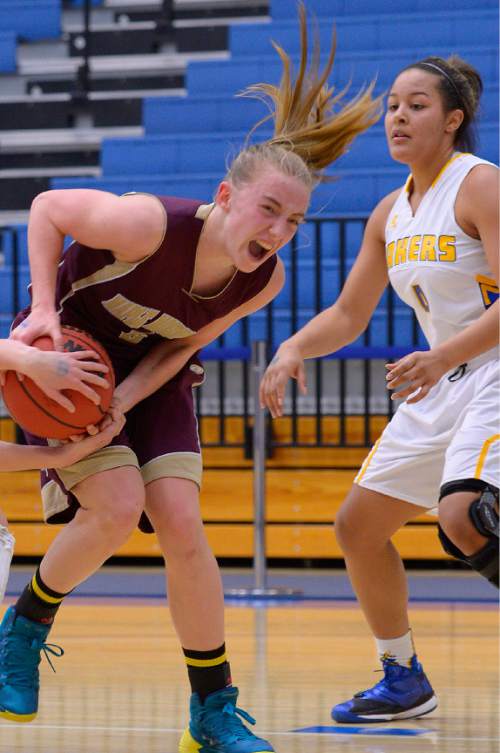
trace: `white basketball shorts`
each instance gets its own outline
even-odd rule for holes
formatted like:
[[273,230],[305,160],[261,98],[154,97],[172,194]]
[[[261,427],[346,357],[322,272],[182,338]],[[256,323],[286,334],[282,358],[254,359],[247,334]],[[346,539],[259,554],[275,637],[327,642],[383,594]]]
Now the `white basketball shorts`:
[[450,381],[446,374],[420,402],[412,404],[402,403],[364,461],[354,481],[361,486],[426,508],[434,508],[438,504],[440,488],[445,483],[466,479],[480,479],[496,487],[500,487],[500,363],[496,360],[491,360],[464,374],[458,381]]

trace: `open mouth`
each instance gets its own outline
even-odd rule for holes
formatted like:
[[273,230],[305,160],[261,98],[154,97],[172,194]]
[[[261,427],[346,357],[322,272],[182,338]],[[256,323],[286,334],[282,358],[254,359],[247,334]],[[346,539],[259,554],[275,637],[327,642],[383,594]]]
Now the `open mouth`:
[[249,244],[249,252],[252,257],[258,261],[264,258],[264,257],[270,250],[262,246],[256,241],[252,240]]

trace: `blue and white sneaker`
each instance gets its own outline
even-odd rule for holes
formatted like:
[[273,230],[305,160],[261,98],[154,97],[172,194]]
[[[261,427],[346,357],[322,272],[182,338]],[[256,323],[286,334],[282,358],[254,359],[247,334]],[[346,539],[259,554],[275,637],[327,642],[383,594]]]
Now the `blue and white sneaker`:
[[45,642],[51,626],[36,622],[17,614],[14,607],[10,607],[5,614],[0,629],[0,717],[14,722],[28,722],[34,719],[38,710],[39,668],[42,650],[54,670],[49,655],[62,656],[64,652],[62,648]]
[[408,668],[400,665],[392,660],[387,659],[383,661],[384,678],[373,687],[369,689],[358,693],[350,700],[335,706],[330,713],[335,721],[343,723],[370,723],[409,719],[419,717],[432,712],[437,706],[437,699],[420,663],[414,655]]
[[256,736],[241,722],[241,718],[253,725],[255,721],[249,714],[236,706],[238,691],[234,686],[209,694],[202,705],[197,693],[191,695],[190,710],[191,715],[189,727],[183,734],[179,747],[179,753],[273,753],[274,749],[268,742]]

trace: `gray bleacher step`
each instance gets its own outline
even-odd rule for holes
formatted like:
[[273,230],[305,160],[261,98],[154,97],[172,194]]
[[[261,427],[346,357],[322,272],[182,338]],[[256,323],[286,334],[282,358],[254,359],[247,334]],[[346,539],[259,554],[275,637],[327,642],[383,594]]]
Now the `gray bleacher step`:
[[0,210],[0,227],[5,228],[11,226],[23,225],[27,224],[29,216],[29,210]]
[[[163,75],[167,72],[180,71],[182,74],[190,61],[204,62],[209,61],[223,61],[229,59],[229,54],[225,51],[204,53],[200,52],[186,54],[182,53],[161,53],[142,55],[115,55],[102,57],[98,56],[89,58],[89,66],[91,73],[98,76],[111,74],[120,75],[126,74],[138,76],[146,72],[150,73],[155,72]],[[20,60],[18,70],[20,75],[34,79],[40,79],[48,76],[59,78],[69,74],[74,76],[83,62],[83,58],[79,57],[72,58],[51,58]]]
[[[221,9],[234,9],[239,10],[258,7],[269,4],[260,0],[174,0],[173,7],[174,13],[193,11],[209,12],[210,10]],[[162,4],[162,0],[104,0],[104,8],[116,10],[161,10]]]
[[131,127],[85,128],[51,129],[0,131],[0,149],[1,153],[17,152],[15,153],[38,151],[74,151],[92,149],[99,149],[104,138],[139,138],[143,136],[144,130],[140,125]]
[[1,181],[5,180],[18,179],[61,177],[75,177],[79,176],[88,177],[101,177],[101,167],[90,167],[64,166],[62,167],[38,168],[33,167],[29,168],[0,169],[0,193],[2,189]]

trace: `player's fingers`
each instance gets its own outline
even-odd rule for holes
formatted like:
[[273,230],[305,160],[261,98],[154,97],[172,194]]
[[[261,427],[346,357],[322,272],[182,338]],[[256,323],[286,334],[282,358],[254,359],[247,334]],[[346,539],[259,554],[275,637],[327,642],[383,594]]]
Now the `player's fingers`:
[[423,385],[417,394],[407,400],[407,403],[410,404],[416,403],[420,401],[428,394],[430,390],[430,386],[428,385]]
[[79,361],[78,368],[86,372],[106,373],[110,370],[106,365],[99,361],[89,360]]
[[404,383],[408,382],[413,381],[419,377],[419,372],[418,368],[411,368],[397,375],[392,375],[390,379],[389,378],[385,386],[389,389],[393,389],[399,386]]
[[59,321],[57,321],[50,326],[49,331],[49,335],[53,341],[54,349],[60,352],[64,352],[64,338],[63,338]]
[[92,436],[96,435],[99,431],[98,427],[96,425],[92,424],[86,426],[86,430],[89,435]]
[[269,401],[268,405],[272,416],[274,418],[280,417],[282,414],[282,408],[284,396],[284,386],[281,386],[278,380],[274,379],[270,389],[269,397]]
[[[97,352],[89,349],[90,350],[72,351],[68,353],[69,358],[75,359],[81,361],[86,360],[90,360],[94,363],[100,361],[100,357]],[[103,369],[105,366],[103,363],[102,365]]]
[[74,404],[60,391],[56,390],[51,390],[43,388],[48,397],[57,403],[69,412],[74,414],[75,408]]
[[307,384],[306,373],[305,368],[303,363],[301,363],[298,368],[297,378],[297,382],[299,387],[300,392],[305,395],[307,392]]
[[69,438],[71,442],[76,443],[80,443],[85,437],[85,435],[83,434],[78,434],[76,435],[71,435]]
[[72,388],[76,391],[79,392],[90,400],[96,405],[99,405],[101,401],[99,394],[92,389],[84,382],[77,380]]
[[110,387],[109,381],[103,376],[99,373],[94,373],[85,371],[81,370],[83,371],[79,371],[75,374],[80,381],[84,381],[85,383],[90,384],[106,389]]
[[417,381],[414,381],[404,388],[396,392],[391,395],[391,399],[395,400],[407,397],[423,387],[421,383]]

